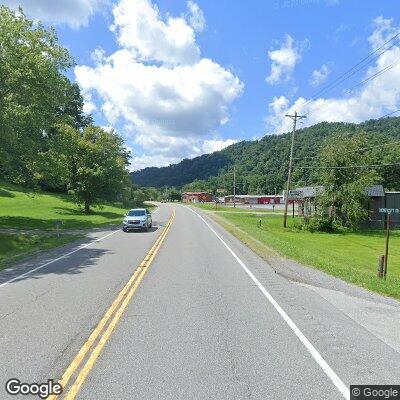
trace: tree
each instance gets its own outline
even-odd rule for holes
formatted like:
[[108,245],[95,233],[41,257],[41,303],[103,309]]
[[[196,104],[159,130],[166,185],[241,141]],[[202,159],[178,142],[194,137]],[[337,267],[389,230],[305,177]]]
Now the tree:
[[58,126],[57,133],[50,139],[50,148],[41,154],[41,161],[40,178],[58,185],[65,185],[77,203],[83,205],[85,213],[89,213],[92,206],[100,204],[105,201],[123,200],[123,193],[129,178],[127,168],[130,153],[124,147],[122,138],[113,131],[109,132],[99,127],[91,125],[80,131],[68,125]]
[[93,123],[93,119],[91,115],[86,115],[83,110],[84,102],[83,97],[81,94],[80,89],[78,84],[67,82],[65,89],[65,103],[60,105],[57,111],[57,115],[58,123],[64,123],[72,126],[78,129],[82,129],[92,124]]
[[68,102],[67,94],[69,82],[62,72],[73,65],[73,60],[68,51],[57,43],[57,36],[53,28],[46,30],[41,24],[27,19],[21,10],[14,12],[4,6],[0,6],[0,158],[0,174],[6,179],[20,183],[28,182],[30,178],[30,165],[41,148],[46,134],[57,120],[57,110]]
[[372,185],[379,183],[383,179],[374,168],[367,167],[363,168],[363,165],[373,164],[373,156],[369,153],[365,154],[365,149],[370,147],[380,139],[373,135],[364,133],[352,134],[340,133],[326,140],[323,148],[318,158],[319,162],[314,174],[317,181],[325,187],[324,193],[318,198],[319,212],[320,216],[328,222],[324,226],[328,229],[333,229],[335,225],[341,225],[353,228],[357,227],[360,221],[368,217],[368,200],[366,189]]

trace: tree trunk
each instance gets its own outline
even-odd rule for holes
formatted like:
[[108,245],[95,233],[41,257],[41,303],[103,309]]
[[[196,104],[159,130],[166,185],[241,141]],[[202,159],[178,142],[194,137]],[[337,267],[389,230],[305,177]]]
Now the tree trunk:
[[89,214],[90,212],[90,205],[89,201],[86,200],[84,204],[84,210],[85,214]]

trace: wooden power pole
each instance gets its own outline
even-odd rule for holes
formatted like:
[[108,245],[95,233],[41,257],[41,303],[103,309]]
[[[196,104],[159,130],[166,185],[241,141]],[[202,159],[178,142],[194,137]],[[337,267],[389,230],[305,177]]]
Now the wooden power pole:
[[287,226],[287,215],[288,211],[289,193],[291,181],[292,168],[293,158],[294,140],[295,136],[297,120],[298,119],[306,118],[306,116],[301,116],[297,114],[296,110],[294,115],[286,114],[286,117],[292,118],[293,122],[293,128],[291,140],[291,147],[290,152],[289,167],[287,185],[285,204],[284,217],[284,228],[288,227]]
[[236,193],[236,169],[234,165],[233,178],[233,206],[235,209],[236,203],[236,197],[235,199]]

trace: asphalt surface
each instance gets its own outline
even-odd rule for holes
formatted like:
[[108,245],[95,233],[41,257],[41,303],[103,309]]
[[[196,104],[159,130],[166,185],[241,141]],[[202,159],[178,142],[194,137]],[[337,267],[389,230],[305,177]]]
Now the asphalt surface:
[[[178,205],[162,204],[153,217],[154,229],[149,232],[124,233],[120,231],[99,233],[81,249],[75,244],[48,254],[44,258],[31,260],[17,268],[0,273],[0,399],[27,398],[23,396],[8,396],[4,389],[5,382],[12,376],[26,382],[43,382],[60,377],[153,244],[175,208],[176,217],[167,236],[148,271],[77,395],[78,399],[326,399],[344,399],[332,374],[348,388],[352,384],[400,384],[400,352],[396,344],[397,332],[370,329],[366,319],[382,314],[396,319],[400,316],[399,302],[384,303],[376,296],[369,299],[343,292],[343,296],[355,298],[351,303],[342,301],[340,288],[331,294],[328,289],[297,283],[279,274],[249,249],[197,210],[205,221],[189,209]],[[381,324],[390,327],[390,321],[378,320],[373,326]],[[290,327],[285,315],[293,322],[300,333]],[[310,350],[300,337],[306,338],[314,350]],[[321,366],[318,356],[328,365],[329,371]],[[363,309],[371,312],[360,318]]]

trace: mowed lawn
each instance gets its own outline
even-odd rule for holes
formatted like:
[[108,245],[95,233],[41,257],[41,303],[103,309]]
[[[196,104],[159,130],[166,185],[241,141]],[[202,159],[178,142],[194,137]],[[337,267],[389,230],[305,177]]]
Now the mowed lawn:
[[110,224],[122,223],[123,216],[127,212],[126,208],[110,205],[106,205],[102,208],[93,208],[92,213],[88,215],[84,213],[72,200],[69,195],[56,194],[41,192],[37,192],[21,188],[16,186],[0,184],[0,228],[39,229],[55,229],[55,221],[62,221],[61,229],[75,229],[90,228]]
[[[282,226],[283,222],[282,216],[260,216],[221,212],[218,215],[247,233],[255,239],[276,250],[280,253],[307,265],[313,266],[330,274],[341,278],[347,281],[370,289],[389,296],[400,298],[400,230],[391,231],[388,264],[388,273],[386,282],[377,278],[377,264],[378,256],[384,254],[385,243],[384,230],[355,233],[332,234],[326,233],[312,233],[294,228],[294,220],[289,217],[289,227],[286,231]],[[261,219],[261,227],[258,226]]]

